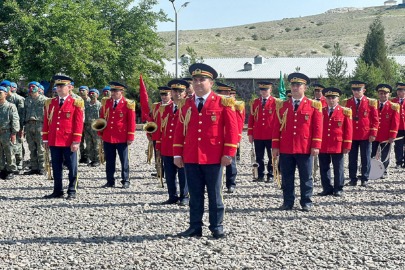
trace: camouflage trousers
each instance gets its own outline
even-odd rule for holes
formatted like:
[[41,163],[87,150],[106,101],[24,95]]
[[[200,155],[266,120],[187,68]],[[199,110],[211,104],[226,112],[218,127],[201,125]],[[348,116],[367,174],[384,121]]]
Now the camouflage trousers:
[[[88,158],[88,148],[87,143],[86,136],[85,132],[83,132],[81,139],[80,146],[80,155],[78,157],[79,159],[84,158]],[[83,131],[84,131],[85,125],[84,126]],[[86,141],[86,146],[85,144]]]
[[0,170],[5,170],[9,172],[13,172],[17,170],[16,161],[15,163],[14,148],[15,146],[11,143],[10,139],[10,135],[11,135],[10,131],[6,131],[5,133],[3,130],[1,134],[0,132]]
[[43,124],[39,121],[34,121],[36,122],[30,122],[26,124],[25,128],[26,138],[30,152],[30,160],[31,170],[43,170],[44,168],[44,150],[41,133]]
[[16,142],[16,143],[14,146],[14,151],[15,155],[16,165],[19,171],[20,170],[21,170],[23,165],[24,157],[23,139],[17,135]]
[[84,133],[86,145],[86,149],[88,157],[92,162],[99,162],[99,147],[100,139],[98,135],[97,136],[97,131],[92,130],[91,125],[91,123],[86,123],[84,127]]

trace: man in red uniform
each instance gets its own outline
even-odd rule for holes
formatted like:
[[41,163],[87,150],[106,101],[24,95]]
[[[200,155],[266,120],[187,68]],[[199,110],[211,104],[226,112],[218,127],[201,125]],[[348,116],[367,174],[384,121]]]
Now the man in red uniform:
[[188,97],[192,97],[194,94],[194,90],[192,84],[192,78],[190,77],[186,77],[181,79],[189,83],[189,87],[186,90],[186,96]]
[[400,116],[400,105],[389,100],[389,96],[392,90],[391,86],[387,84],[380,84],[375,88],[378,92],[379,100],[378,105],[379,127],[375,141],[372,142],[372,147],[371,158],[375,157],[379,146],[381,147],[381,160],[383,163],[385,168],[385,172],[381,178],[383,179],[388,176],[387,168],[389,164],[389,156],[391,145],[394,141],[397,136],[399,126]]
[[[164,165],[165,175],[168,191],[169,198],[161,204],[172,204],[179,203],[180,206],[185,206],[189,204],[189,197],[187,183],[184,168],[179,168],[174,164],[173,153],[173,145],[174,135],[179,116],[179,107],[185,103],[179,102],[185,98],[186,94],[185,90],[189,87],[189,83],[182,80],[173,80],[168,83],[168,86],[172,89],[171,94],[173,101],[160,107],[163,111],[160,117],[158,130],[156,132],[157,141],[156,146],[157,156],[161,155]],[[176,178],[176,173],[178,177],[179,187],[179,195],[177,191]]]
[[301,198],[300,203],[303,211],[310,211],[312,207],[313,182],[312,175],[313,156],[317,156],[321,147],[322,131],[322,105],[320,102],[308,99],[304,94],[307,88],[310,83],[310,79],[305,75],[301,73],[293,73],[288,76],[291,87],[292,98],[286,101],[278,101],[277,106],[277,116],[274,121],[273,132],[272,150],[274,158],[280,155],[279,163],[281,171],[284,203],[279,210],[292,210],[295,198],[294,189],[294,179],[296,167],[298,167],[300,179]]
[[[339,100],[339,97],[342,93],[340,89],[331,87],[323,89],[323,96],[325,96],[328,105],[322,109],[323,117],[323,130],[322,143],[319,155],[319,160],[321,180],[323,191],[317,194],[321,196],[334,195],[339,197],[343,195],[344,177],[344,154],[346,154],[350,151],[352,140],[352,114],[351,109],[342,107],[338,104]],[[333,163],[333,169],[334,181],[332,186],[331,182],[331,171],[330,164]]]
[[116,154],[118,152],[121,164],[122,188],[130,188],[129,170],[128,147],[133,143],[135,135],[135,102],[125,98],[123,93],[128,88],[124,85],[117,82],[110,82],[111,94],[111,98],[104,98],[102,101],[102,106],[100,110],[100,118],[105,119],[107,123],[105,128],[101,131],[98,132],[103,141],[106,164],[106,174],[107,182],[103,187],[107,188],[115,186]]
[[326,88],[322,85],[317,83],[315,83],[312,85],[314,89],[314,99],[321,102],[322,103],[322,107],[324,107],[328,106],[327,103],[326,99],[323,94],[322,91]]
[[397,103],[400,105],[400,112],[399,127],[397,135],[397,138],[403,137],[401,138],[403,139],[398,139],[395,142],[395,148],[394,146],[396,160],[396,164],[395,168],[398,169],[402,167],[404,167],[404,153],[405,131],[405,101],[404,103],[405,97],[405,83],[399,82],[396,85],[397,93],[397,97],[392,100],[392,102]]
[[43,198],[63,198],[63,186],[62,182],[63,164],[68,167],[69,172],[68,200],[76,199],[77,177],[77,151],[79,148],[83,130],[83,123],[84,103],[82,99],[75,99],[68,94],[73,88],[73,79],[67,76],[57,75],[52,78],[57,89],[58,96],[45,101],[43,128],[42,131],[42,138],[45,148],[49,147],[51,155],[53,172],[54,186],[52,194],[47,195]]
[[273,181],[273,171],[271,154],[273,122],[276,114],[276,99],[271,96],[272,88],[273,83],[266,81],[260,81],[258,84],[261,97],[254,100],[251,106],[250,114],[248,124],[248,136],[250,144],[254,142],[256,161],[259,165],[258,170],[258,179],[253,179],[253,181],[257,181],[259,182],[264,181],[264,155],[266,150],[269,161],[267,165],[267,182]]
[[245,107],[245,103],[244,101],[236,100],[236,90],[233,86],[231,89],[230,95],[235,99],[235,108],[238,122],[239,132],[239,142],[237,151],[236,156],[236,160],[240,161],[240,157],[241,145],[240,143],[242,139],[242,135],[245,122],[246,114]]
[[377,133],[379,122],[377,108],[377,100],[368,98],[364,95],[366,84],[361,81],[350,81],[353,97],[342,102],[342,106],[349,107],[352,111],[353,130],[352,147],[349,153],[349,172],[350,182],[347,184],[351,186],[356,186],[358,181],[357,176],[358,157],[359,149],[360,147],[361,165],[361,177],[360,177],[362,186],[366,187],[367,185],[370,171],[371,144],[375,139]]
[[202,237],[202,220],[204,209],[204,191],[207,187],[208,198],[210,230],[214,238],[224,237],[223,225],[224,207],[221,194],[222,184],[222,175],[223,167],[231,164],[232,158],[236,153],[238,138],[238,126],[234,109],[234,100],[229,98],[222,98],[212,91],[213,81],[218,75],[212,67],[202,63],[191,64],[189,70],[193,78],[194,97],[186,99],[184,104],[179,111],[179,122],[176,127],[173,147],[174,163],[180,168],[185,167],[190,196],[190,227],[178,235],[188,237],[195,236]]

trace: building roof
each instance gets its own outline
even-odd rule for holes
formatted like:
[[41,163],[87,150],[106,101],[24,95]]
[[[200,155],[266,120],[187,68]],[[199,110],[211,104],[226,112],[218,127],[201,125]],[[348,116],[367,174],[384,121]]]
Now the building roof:
[[[278,79],[280,76],[280,71],[284,74],[288,74],[296,71],[296,67],[300,67],[299,72],[306,74],[309,78],[327,77],[326,69],[328,60],[332,57],[292,57],[264,58],[260,59],[261,55],[254,58],[205,58],[204,63],[211,66],[223,77],[229,79],[261,79],[265,78],[272,79]],[[356,67],[355,60],[359,57],[343,57],[343,59],[347,64],[347,73],[352,75]],[[175,74],[175,63],[173,59],[164,61],[165,70],[171,74]],[[405,55],[391,56],[400,64],[405,64]],[[244,67],[245,63],[252,63],[252,70],[246,70]],[[264,61],[260,64],[254,64],[256,59],[257,62]],[[179,62],[179,72],[181,72],[181,62]]]

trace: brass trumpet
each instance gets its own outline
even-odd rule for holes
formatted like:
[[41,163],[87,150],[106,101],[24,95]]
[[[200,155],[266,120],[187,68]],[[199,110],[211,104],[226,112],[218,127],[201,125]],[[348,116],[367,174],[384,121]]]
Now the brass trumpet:
[[93,120],[91,126],[92,129],[96,131],[101,131],[105,129],[107,125],[107,121],[103,118],[100,118]]
[[258,169],[259,165],[256,161],[256,156],[253,144],[252,142],[251,147],[251,154],[250,152],[251,157],[251,161],[252,171],[253,179],[256,180],[258,179]]
[[50,155],[49,147],[45,147],[45,151],[44,155],[45,161],[45,170],[47,174],[48,180],[53,180],[52,172],[52,168],[51,164]]
[[157,129],[158,127],[156,123],[154,122],[148,122],[143,125],[143,130],[147,132],[148,133],[154,133]]

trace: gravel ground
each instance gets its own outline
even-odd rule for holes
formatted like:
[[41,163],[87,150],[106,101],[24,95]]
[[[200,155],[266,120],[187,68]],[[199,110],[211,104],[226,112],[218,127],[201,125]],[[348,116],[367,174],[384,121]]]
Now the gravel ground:
[[[131,188],[126,190],[120,188],[106,189],[99,188],[105,183],[104,166],[95,169],[80,164],[78,198],[72,202],[63,199],[45,200],[41,196],[52,192],[52,182],[41,177],[20,176],[10,181],[1,181],[0,206],[1,212],[0,247],[0,269],[7,269],[405,269],[405,202],[404,198],[405,184],[403,170],[390,169],[391,175],[388,179],[373,181],[368,188],[346,186],[344,198],[314,196],[314,210],[308,213],[300,211],[298,200],[293,211],[277,211],[282,202],[281,191],[273,184],[251,182],[250,147],[244,134],[242,159],[238,166],[237,188],[234,194],[224,194],[226,211],[224,223],[228,238],[217,240],[212,238],[207,227],[203,228],[203,238],[178,238],[174,235],[188,228],[188,208],[175,205],[162,206],[158,203],[167,199],[166,189],[159,188],[157,179],[150,176],[154,168],[146,163],[145,151],[147,142],[144,133],[140,131],[136,136],[136,140],[130,151],[131,177]],[[315,182],[314,194],[321,191],[320,182]],[[208,217],[204,214],[204,223],[208,227]]]

